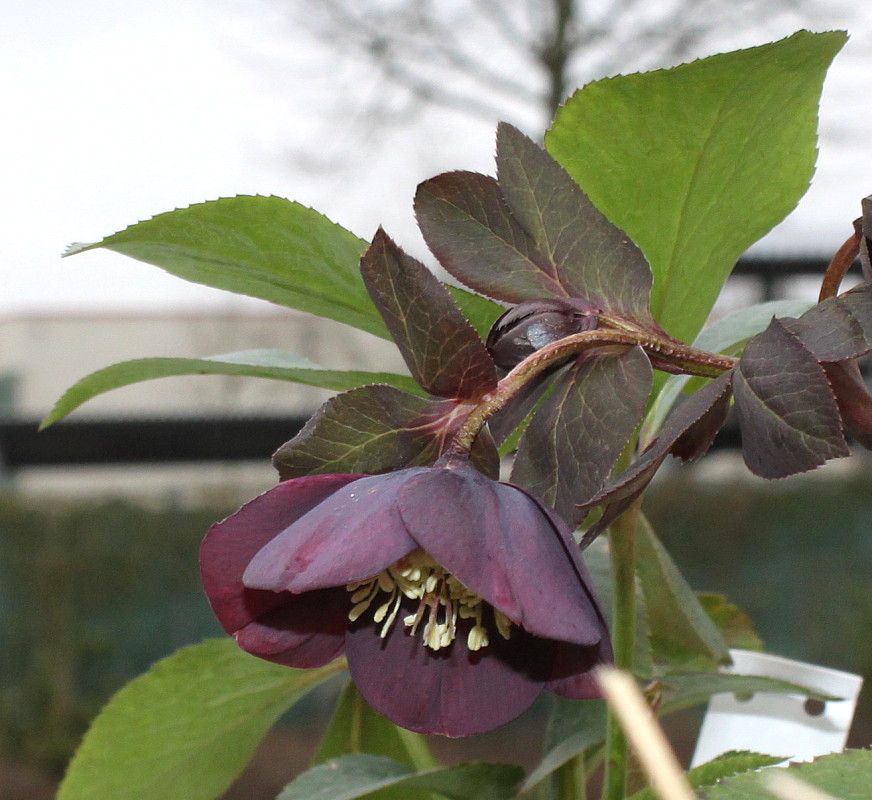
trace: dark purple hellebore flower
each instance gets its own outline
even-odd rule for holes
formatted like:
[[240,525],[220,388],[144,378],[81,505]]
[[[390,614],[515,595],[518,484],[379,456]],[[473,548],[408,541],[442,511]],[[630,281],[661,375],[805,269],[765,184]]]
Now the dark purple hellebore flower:
[[576,699],[599,696],[591,671],[596,664],[612,658],[607,629],[570,532],[562,520],[521,489],[491,480],[468,466],[411,468],[375,476],[324,474],[288,480],[271,489],[210,529],[201,548],[202,581],[217,618],[243,649],[262,658],[296,668],[317,668],[345,652],[352,679],[369,705],[397,724],[420,733],[463,736],[494,729],[524,712],[543,689]]

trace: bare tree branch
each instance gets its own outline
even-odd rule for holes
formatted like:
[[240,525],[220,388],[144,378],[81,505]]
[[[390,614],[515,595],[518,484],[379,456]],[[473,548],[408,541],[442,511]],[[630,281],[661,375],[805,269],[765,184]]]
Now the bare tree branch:
[[[333,60],[359,63],[366,82],[377,90],[357,94],[361,111],[356,120],[369,120],[383,129],[387,122],[400,123],[427,107],[438,106],[491,121],[534,113],[545,125],[571,89],[592,79],[619,72],[665,66],[694,54],[714,38],[749,28],[749,23],[763,27],[790,19],[793,27],[814,26],[816,9],[810,0],[664,0],[655,4],[634,0],[366,0],[271,0],[286,11],[299,30],[307,32]],[[343,116],[348,116],[347,99],[342,102]]]

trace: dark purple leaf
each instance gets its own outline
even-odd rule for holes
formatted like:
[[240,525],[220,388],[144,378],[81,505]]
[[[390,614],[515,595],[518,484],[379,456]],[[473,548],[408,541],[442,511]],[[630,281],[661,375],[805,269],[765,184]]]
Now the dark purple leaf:
[[513,397],[511,402],[493,416],[488,423],[488,427],[496,443],[501,447],[525,420],[541,401],[543,397],[552,385],[548,378],[553,374],[555,370],[545,370],[534,380],[528,381],[518,393]]
[[837,362],[822,365],[834,392],[843,423],[854,439],[867,449],[872,449],[872,398],[864,381],[856,362]]
[[820,362],[833,362],[856,358],[872,350],[872,287],[866,284],[840,296],[829,298],[812,307],[797,320],[785,320],[784,324]]
[[748,343],[734,375],[733,386],[743,445],[743,454],[746,464],[753,473],[765,478],[778,478],[813,469],[829,459],[850,454],[842,433],[839,411],[824,370],[813,355],[793,333],[774,318],[768,328]]
[[640,348],[636,347],[619,354],[611,353],[591,356],[580,360],[555,380],[553,390],[534,416],[521,439],[512,474],[512,481],[541,497],[562,516],[571,522],[578,522],[580,515],[577,506],[595,494],[603,485],[633,430],[643,415],[651,386],[652,372],[649,360]]
[[865,235],[860,239],[859,248],[859,253],[864,280],[867,284],[872,283],[872,258],[870,258],[870,238]]
[[649,298],[652,282],[651,270],[643,254],[624,232],[608,221],[593,205],[587,196],[556,160],[529,138],[509,124],[500,123],[497,130],[497,177],[500,188],[514,216],[537,245],[537,251],[545,257],[535,265],[561,286],[560,294],[586,299],[604,310],[653,324],[649,311]]
[[515,303],[547,296],[566,296],[566,292],[550,273],[536,265],[548,261],[512,214],[495,179],[478,173],[460,171],[442,174],[420,184],[415,197],[415,210],[419,226],[430,249],[447,271],[462,283],[477,292],[507,302]]
[[583,511],[599,505],[604,506],[602,515],[585,533],[582,543],[585,547],[616,518],[628,508],[645,489],[664,460],[674,449],[681,458],[697,458],[704,455],[706,444],[710,445],[714,435],[724,422],[729,405],[732,373],[725,373],[689,397],[676,408],[664,424],[657,439],[622,473],[581,506]]
[[483,294],[512,303],[546,297],[581,297],[602,310],[631,318],[654,328],[647,305],[653,277],[643,254],[622,231],[606,220],[572,179],[550,155],[512,126],[503,123],[498,127],[497,144],[498,180],[472,172],[447,173],[420,184],[414,205],[424,238],[444,267],[461,282]]
[[496,387],[496,376],[493,362],[479,337],[440,282],[422,263],[404,253],[380,228],[361,261],[360,270],[367,288],[416,381],[431,394],[447,398],[475,399]]
[[480,432],[473,443],[470,454],[470,461],[473,467],[486,476],[494,480],[498,480],[500,472],[500,454],[493,436],[488,426],[485,426]]
[[[731,395],[730,386],[731,374],[718,378],[723,381],[727,388],[718,395],[705,412],[682,432],[675,440],[669,451],[673,455],[685,462],[697,460],[708,452],[717,434],[726,421],[729,410]],[[698,398],[699,405],[688,406],[684,411],[686,415],[694,415],[708,400],[708,396]],[[680,430],[681,417],[676,415],[674,426],[670,426],[669,433]],[[711,392],[721,392],[719,387]],[[681,405],[688,405],[688,401]]]
[[[872,260],[870,260],[869,243],[872,238],[872,196],[867,196],[861,201],[862,211],[862,217],[860,221],[860,232],[862,236],[860,244],[860,254],[861,264],[865,283],[872,283]],[[855,230],[858,224],[855,221]]]
[[[465,418],[470,407],[446,401],[427,400],[384,385],[362,387],[337,395],[322,406],[295,437],[280,448],[273,456],[273,462],[282,480],[318,473],[344,473],[377,474],[404,467],[431,464],[438,458],[447,438]],[[479,435],[473,453],[476,466],[488,474],[493,474],[496,452],[492,441]]]

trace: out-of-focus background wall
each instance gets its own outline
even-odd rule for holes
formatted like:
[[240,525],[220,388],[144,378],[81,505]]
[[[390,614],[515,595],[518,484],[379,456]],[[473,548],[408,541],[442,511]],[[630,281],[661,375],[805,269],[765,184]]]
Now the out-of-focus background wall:
[[[752,273],[732,280],[715,314],[770,297],[815,297],[813,278],[762,280],[790,260],[822,265],[849,233],[862,196],[872,191],[872,145],[864,130],[868,79],[872,73],[872,24],[857,4],[830,0],[663,0],[642,4],[627,0],[526,0],[511,4],[482,0],[385,0],[364,4],[334,0],[157,0],[148,4],[42,2],[0,8],[0,51],[7,77],[0,94],[9,121],[0,137],[4,231],[0,247],[0,611],[0,797],[10,800],[48,798],[88,720],[116,688],[177,647],[219,633],[197,585],[196,549],[206,527],[275,481],[268,456],[327,395],[281,382],[219,377],[173,378],[123,389],[95,400],[56,428],[67,438],[34,438],[36,424],[66,387],[86,373],[117,361],[147,356],[200,356],[259,348],[283,348],[331,368],[403,369],[391,346],[345,327],[186,283],[112,253],[94,252],[61,262],[57,255],[70,240],[96,238],[175,206],[236,193],[280,194],[313,206],[365,238],[383,223],[404,246],[432,264],[414,228],[410,205],[416,183],[446,168],[491,172],[494,123],[505,118],[539,137],[556,103],[584,81],[629,70],[654,68],[787,35],[797,29],[846,27],[853,34],[824,87],[819,175],[797,212],[754,249]],[[723,447],[697,467],[668,469],[650,491],[647,511],[697,590],[722,591],[751,614],[771,651],[872,676],[872,604],[867,587],[872,559],[872,478],[867,457],[774,485],[748,477],[729,448]],[[303,766],[321,711],[315,701],[303,707],[264,746],[282,764],[278,771],[261,761],[227,797],[273,797],[292,770]],[[851,743],[865,746],[872,738],[872,701],[867,687]],[[243,460],[227,443],[235,421],[252,432]],[[501,748],[523,740],[523,728],[514,727],[499,738]],[[63,442],[47,454],[39,442]]]

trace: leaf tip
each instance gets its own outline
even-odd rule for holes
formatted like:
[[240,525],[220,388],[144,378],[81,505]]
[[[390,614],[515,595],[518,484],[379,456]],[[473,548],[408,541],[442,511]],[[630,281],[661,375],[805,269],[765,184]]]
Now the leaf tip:
[[71,242],[61,253],[61,257],[64,258],[78,253],[96,246],[96,243]]

